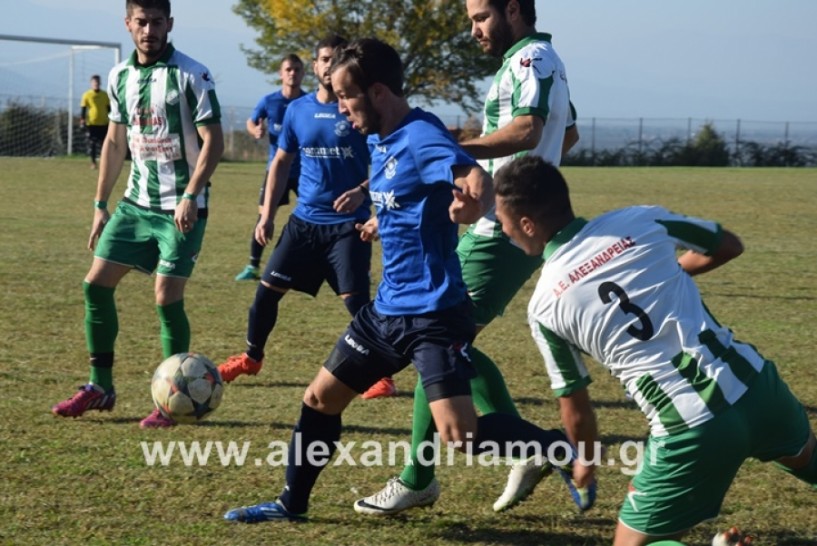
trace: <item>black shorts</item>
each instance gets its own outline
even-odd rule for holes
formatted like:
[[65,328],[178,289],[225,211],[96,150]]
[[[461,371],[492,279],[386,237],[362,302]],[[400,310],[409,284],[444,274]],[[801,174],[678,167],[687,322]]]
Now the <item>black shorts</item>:
[[370,267],[372,251],[371,244],[362,241],[355,227],[355,221],[327,225],[310,223],[291,215],[268,261],[261,280],[272,286],[287,289],[293,289],[315,296],[325,280],[337,294],[352,293],[370,293]]
[[86,128],[88,139],[97,143],[102,143],[107,135],[108,125],[107,124],[103,125],[86,125]]
[[428,314],[408,316],[390,316],[377,313],[373,301],[361,308],[337,343],[324,367],[342,382],[361,394],[383,377],[394,375],[413,362],[418,372],[429,401],[471,394],[470,380],[477,375],[468,352],[476,333],[472,304],[467,300],[453,307]]
[[[290,204],[289,194],[291,190],[298,197],[298,177],[293,178],[289,178],[287,182],[287,186],[279,201],[278,206]],[[269,171],[266,171],[263,182],[262,182],[259,193],[259,206],[264,206],[266,184]]]

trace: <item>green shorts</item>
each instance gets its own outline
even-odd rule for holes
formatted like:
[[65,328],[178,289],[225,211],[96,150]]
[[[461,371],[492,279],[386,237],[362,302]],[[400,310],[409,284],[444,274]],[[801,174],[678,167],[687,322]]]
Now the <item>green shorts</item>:
[[779,376],[773,362],[767,361],[747,392],[738,402],[702,425],[677,434],[661,437],[650,436],[644,454],[643,466],[633,479],[619,514],[619,521],[631,529],[653,536],[672,535],[686,530],[703,521],[717,516],[728,489],[743,462],[749,457],[767,461],[797,454],[805,445],[809,437],[810,426],[805,410]]
[[101,235],[96,248],[95,257],[108,261],[129,266],[149,274],[155,272],[160,275],[187,278],[192,274],[203,241],[207,220],[200,218],[191,231],[185,234],[176,229],[173,214],[160,213],[140,208],[123,200],[118,205]]
[[474,317],[477,325],[483,326],[488,324],[495,318],[502,315],[506,307],[513,297],[543,262],[541,256],[528,256],[519,248],[512,244],[507,237],[484,237],[467,232],[460,238],[457,248],[464,280],[470,297],[475,306]]

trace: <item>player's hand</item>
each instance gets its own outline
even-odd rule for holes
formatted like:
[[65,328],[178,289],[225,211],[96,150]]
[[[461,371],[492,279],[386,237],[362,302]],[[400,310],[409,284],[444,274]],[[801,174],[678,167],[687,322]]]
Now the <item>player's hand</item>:
[[274,231],[274,223],[272,218],[262,215],[255,227],[255,239],[261,246],[266,246],[270,239]]
[[360,232],[360,237],[362,241],[372,243],[370,242],[379,240],[379,227],[377,217],[375,215],[363,224],[355,224],[355,228]]
[[262,124],[259,124],[254,127],[252,132],[252,136],[257,140],[262,138],[263,137],[264,129]]
[[333,207],[336,212],[343,213],[350,213],[352,212],[362,205],[365,200],[366,195],[363,189],[359,186],[345,192],[336,199],[333,204]]
[[460,190],[458,189],[452,190],[453,196],[453,200],[449,208],[449,216],[452,222],[460,224],[470,224],[476,222],[483,214],[483,208],[481,202],[471,194],[467,185]]
[[174,215],[174,224],[179,231],[186,234],[190,232],[193,228],[198,219],[198,206],[196,200],[183,198],[177,204]]
[[94,250],[104,228],[110,218],[110,215],[107,209],[99,209],[95,209],[90,236],[88,242],[88,249],[92,251]]

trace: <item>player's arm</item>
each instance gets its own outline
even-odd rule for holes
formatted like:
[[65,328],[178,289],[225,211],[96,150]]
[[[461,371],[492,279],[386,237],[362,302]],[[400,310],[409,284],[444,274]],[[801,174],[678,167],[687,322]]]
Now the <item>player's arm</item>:
[[255,120],[252,118],[248,118],[246,121],[246,130],[254,139],[259,139],[263,138],[264,126],[261,119]]
[[454,198],[449,208],[449,215],[452,222],[462,224],[470,224],[476,222],[493,206],[494,196],[492,180],[489,174],[478,165],[458,165],[453,167],[454,183],[460,191],[453,190]]
[[492,133],[464,141],[459,144],[476,159],[487,159],[508,156],[535,148],[541,138],[545,120],[535,114],[515,116],[510,123]]
[[277,210],[277,205],[286,189],[291,166],[297,153],[288,152],[279,147],[272,161],[267,177],[265,191],[265,201],[262,208],[261,217],[256,225],[255,238],[261,245],[266,245],[273,232],[274,220]]
[[341,194],[333,203],[333,207],[336,212],[343,213],[349,213],[354,211],[364,203],[369,194],[369,180],[367,179],[357,186]]
[[692,276],[704,273],[715,269],[741,255],[744,248],[740,240],[734,233],[724,229],[722,232],[720,243],[715,251],[708,254],[704,254],[690,250],[680,256],[677,260],[681,266],[688,274]]
[[100,154],[100,166],[95,199],[95,211],[88,243],[89,250],[94,250],[98,239],[110,216],[106,206],[121,171],[127,154],[127,129],[125,125],[110,122],[108,130]]
[[601,454],[595,452],[601,447],[597,445],[598,433],[596,418],[590,399],[588,389],[584,387],[559,397],[561,419],[566,434],[579,453],[579,459],[573,469],[573,479],[578,487],[585,487],[591,483],[595,470],[594,461],[600,461]]
[[174,222],[177,228],[184,233],[190,230],[198,219],[198,207],[196,198],[204,189],[215,170],[224,152],[224,144],[223,131],[220,123],[210,123],[197,126],[197,131],[202,143],[201,148],[196,165],[184,192],[185,197],[179,200],[174,213]]
[[579,140],[579,134],[576,123],[566,129],[562,147],[562,158],[566,155]]
[[572,149],[579,140],[580,137],[576,122],[577,118],[577,111],[572,101],[569,101],[568,110],[569,115],[568,120],[568,124],[566,128],[561,151],[562,158]]

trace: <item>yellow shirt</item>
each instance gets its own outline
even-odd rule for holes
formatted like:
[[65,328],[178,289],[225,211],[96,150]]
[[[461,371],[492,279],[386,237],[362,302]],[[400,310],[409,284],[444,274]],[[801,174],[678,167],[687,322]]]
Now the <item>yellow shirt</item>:
[[108,115],[110,103],[107,93],[103,90],[95,91],[91,89],[83,93],[80,106],[87,109],[86,116],[86,125],[108,125]]

